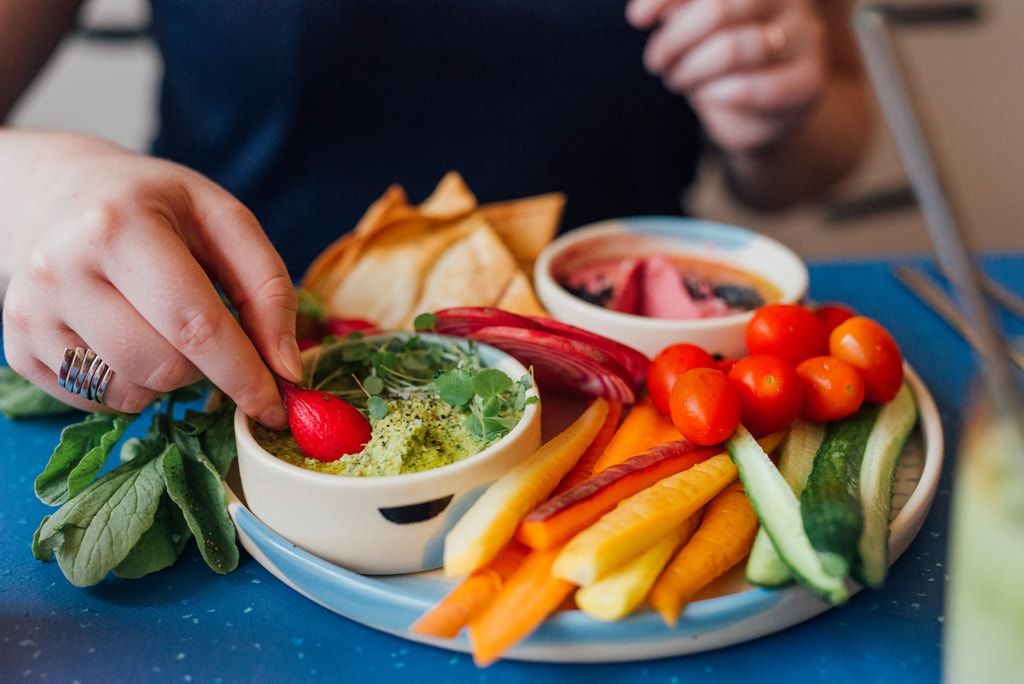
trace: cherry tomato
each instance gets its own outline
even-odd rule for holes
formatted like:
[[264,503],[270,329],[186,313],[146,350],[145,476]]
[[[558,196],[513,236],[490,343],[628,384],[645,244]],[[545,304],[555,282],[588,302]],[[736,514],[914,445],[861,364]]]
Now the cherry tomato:
[[886,329],[876,322],[866,317],[856,316],[840,324],[830,335],[829,344],[830,355],[853,366],[864,378],[866,400],[875,403],[883,403],[892,400],[898,392],[903,380],[903,368],[902,357],[898,346]]
[[691,344],[680,343],[666,347],[653,359],[648,369],[647,386],[650,397],[656,408],[664,415],[670,415],[670,393],[675,383],[682,374],[694,368],[707,368],[714,367],[715,361],[709,354],[699,347]]
[[721,358],[715,360],[715,368],[721,371],[727,375],[732,368],[738,361],[737,359]]
[[675,426],[684,437],[697,444],[708,446],[721,443],[733,434],[740,421],[741,403],[739,392],[722,372],[712,368],[694,368],[681,375],[673,387],[670,397],[671,417]]
[[826,304],[815,309],[814,313],[824,328],[826,335],[830,334],[838,325],[846,320],[855,316],[857,314],[850,308],[841,304]]
[[728,377],[738,389],[742,405],[741,423],[755,436],[760,437],[786,428],[800,413],[803,397],[803,387],[794,367],[787,361],[779,357],[765,354],[747,356],[737,362],[730,372]]
[[803,407],[801,414],[804,419],[812,421],[836,421],[856,413],[862,404],[865,396],[865,383],[859,372],[852,366],[844,361],[828,356],[821,356],[808,359],[797,366],[796,371],[803,384],[804,394]]
[[795,365],[806,358],[825,354],[827,349],[827,336],[821,323],[810,311],[799,305],[783,304],[766,305],[757,310],[746,329],[746,340],[749,354],[767,354],[779,357]]

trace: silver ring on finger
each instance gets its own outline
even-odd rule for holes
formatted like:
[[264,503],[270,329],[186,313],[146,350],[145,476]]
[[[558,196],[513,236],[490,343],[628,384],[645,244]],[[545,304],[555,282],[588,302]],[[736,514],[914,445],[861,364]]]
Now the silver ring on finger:
[[789,49],[789,39],[786,32],[780,24],[776,23],[771,23],[763,25],[762,30],[767,49],[768,57],[769,61],[779,61],[783,59],[788,55]]
[[57,376],[58,386],[64,389],[72,395],[80,395],[91,401],[95,401],[100,404],[104,404],[104,394],[115,372],[94,352],[87,348],[77,347],[73,348],[66,348],[63,353],[63,358]]

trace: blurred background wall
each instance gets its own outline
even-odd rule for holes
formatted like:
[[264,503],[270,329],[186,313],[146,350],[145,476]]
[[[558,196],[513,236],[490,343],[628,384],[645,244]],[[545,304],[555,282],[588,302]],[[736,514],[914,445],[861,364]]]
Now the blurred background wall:
[[[1024,189],[1020,188],[1024,167],[1024,4],[1021,0],[991,0],[984,2],[987,18],[980,26],[916,29],[900,39],[914,80],[927,102],[929,119],[941,142],[946,169],[966,207],[975,243],[984,250],[1024,249]],[[692,214],[752,227],[775,235],[808,257],[829,258],[926,251],[929,247],[919,213],[907,196],[905,178],[894,148],[882,122],[878,120],[868,154],[855,174],[824,201],[778,214],[754,213],[736,205],[725,191],[722,176],[713,159],[706,161],[700,181],[685,200]],[[14,112],[13,124],[79,130],[102,136],[137,150],[145,150],[155,126],[155,97],[160,74],[159,55],[144,37],[135,39],[115,31],[112,35],[81,33],[69,38]],[[147,0],[89,0],[81,19],[85,28],[144,27],[148,19]]]

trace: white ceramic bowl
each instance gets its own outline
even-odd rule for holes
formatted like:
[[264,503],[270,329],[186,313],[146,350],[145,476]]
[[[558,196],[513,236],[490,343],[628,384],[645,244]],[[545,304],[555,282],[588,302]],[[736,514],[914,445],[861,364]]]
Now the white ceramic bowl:
[[[234,422],[241,482],[249,509],[265,524],[290,542],[328,561],[364,574],[397,574],[437,568],[441,566],[444,534],[485,489],[520,459],[537,449],[541,442],[540,404],[527,405],[519,422],[505,437],[481,452],[450,465],[416,473],[379,477],[351,477],[315,472],[284,462],[263,449],[252,435],[250,418],[238,410]],[[528,372],[518,361],[491,346],[478,345],[483,365],[500,369],[515,379]]]
[[805,297],[808,285],[808,274],[805,264],[792,250],[775,240],[746,229],[701,220],[667,216],[646,216],[605,221],[569,231],[547,246],[536,260],[534,279],[538,295],[543,305],[555,318],[612,338],[652,356],[668,345],[681,342],[696,344],[711,353],[736,358],[746,354],[744,332],[753,312],[696,320],[659,319],[611,311],[578,298],[560,285],[554,274],[578,264],[597,259],[646,254],[671,254],[719,263],[760,276],[775,285],[781,293],[779,303],[795,303]]

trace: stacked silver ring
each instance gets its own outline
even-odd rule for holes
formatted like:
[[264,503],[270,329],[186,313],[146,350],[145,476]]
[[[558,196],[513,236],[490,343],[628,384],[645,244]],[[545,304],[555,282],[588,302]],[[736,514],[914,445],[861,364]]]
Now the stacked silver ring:
[[73,349],[66,347],[58,376],[58,385],[73,395],[82,395],[87,399],[103,404],[103,396],[115,372],[91,350],[77,347]]

